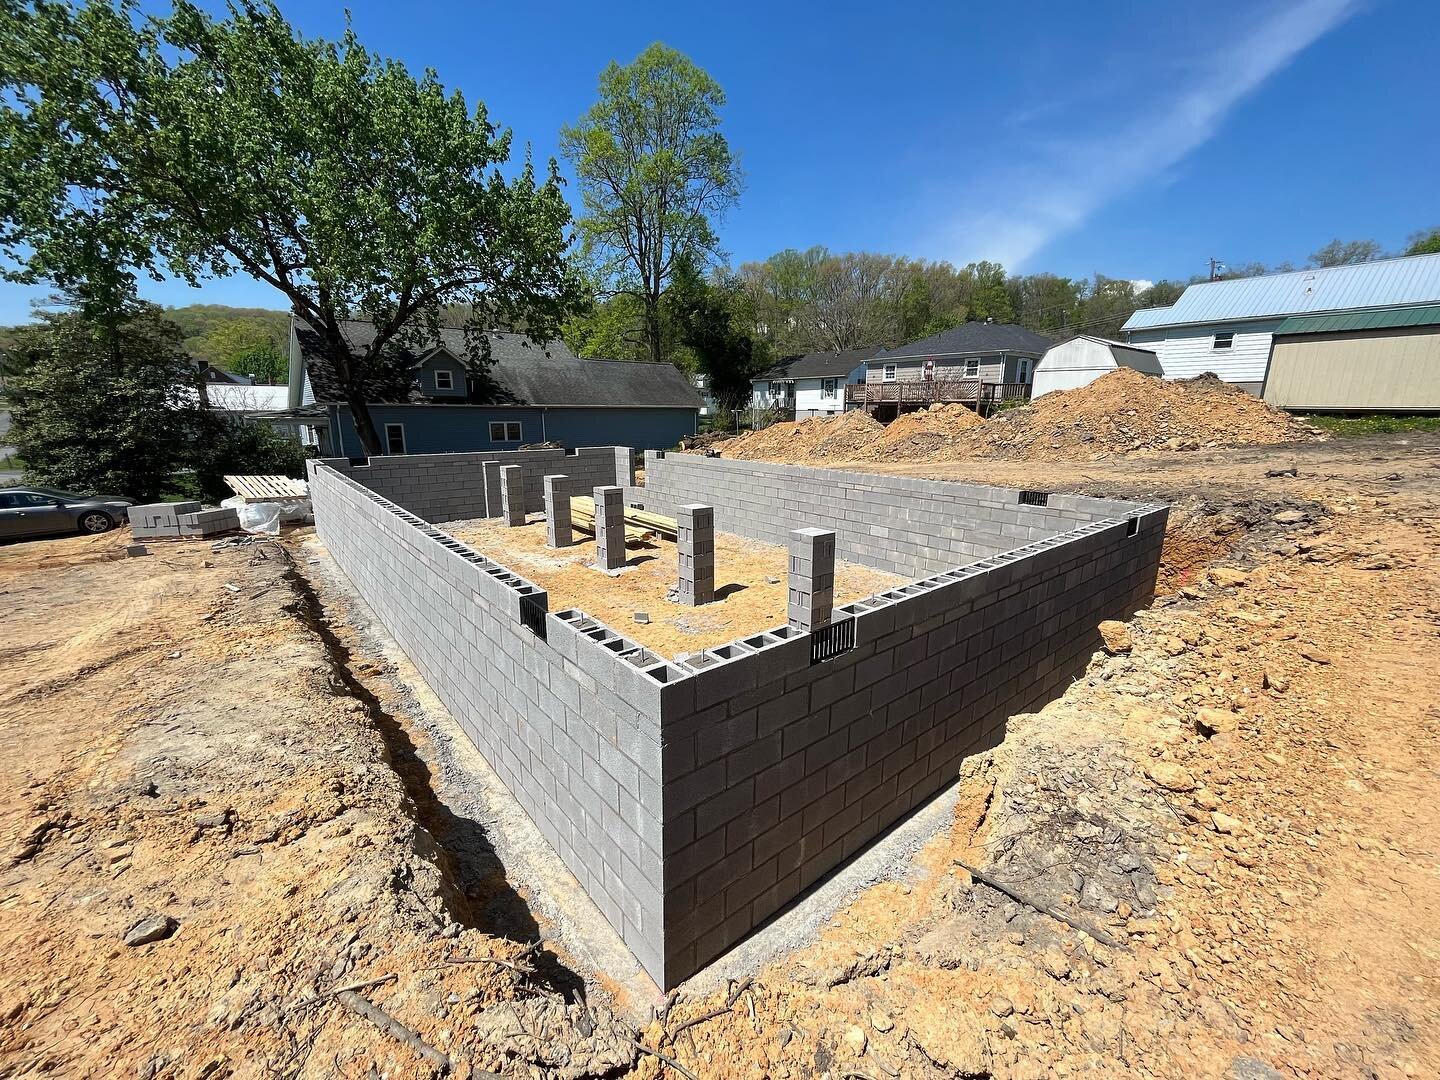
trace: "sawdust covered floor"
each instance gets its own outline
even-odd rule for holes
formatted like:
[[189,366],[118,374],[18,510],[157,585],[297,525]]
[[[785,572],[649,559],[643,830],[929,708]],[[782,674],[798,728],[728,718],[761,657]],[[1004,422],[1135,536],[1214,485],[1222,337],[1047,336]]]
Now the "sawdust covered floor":
[[[665,597],[677,582],[676,545],[662,538],[627,542],[627,568],[613,579],[595,568],[595,539],[577,530],[571,548],[547,548],[544,516],[531,515],[524,527],[508,528],[498,519],[455,521],[444,526],[446,531],[548,591],[551,611],[577,608],[667,659],[727,642],[786,622],[788,556],[785,548],[716,532],[716,602],[697,607],[685,607]],[[903,584],[904,578],[851,563],[837,562],[834,600],[837,606]],[[637,623],[633,615],[638,611],[649,615],[649,624]]]

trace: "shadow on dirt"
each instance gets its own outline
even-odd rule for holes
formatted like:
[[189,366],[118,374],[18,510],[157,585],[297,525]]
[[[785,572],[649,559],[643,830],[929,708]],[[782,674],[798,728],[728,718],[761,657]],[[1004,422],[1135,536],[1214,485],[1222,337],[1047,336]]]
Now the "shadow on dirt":
[[[351,651],[327,623],[321,601],[309,581],[291,565],[284,574],[299,598],[295,613],[320,638],[344,692],[359,701],[384,742],[392,765],[415,809],[417,822],[434,840],[441,854],[441,870],[460,895],[454,917],[467,928],[528,945],[540,939],[541,930],[524,898],[510,885],[503,865],[485,829],[476,821],[456,814],[436,795],[432,771],[403,725],[355,675],[351,666]],[[530,954],[537,982],[571,1002],[585,1000],[584,980],[546,948]]]

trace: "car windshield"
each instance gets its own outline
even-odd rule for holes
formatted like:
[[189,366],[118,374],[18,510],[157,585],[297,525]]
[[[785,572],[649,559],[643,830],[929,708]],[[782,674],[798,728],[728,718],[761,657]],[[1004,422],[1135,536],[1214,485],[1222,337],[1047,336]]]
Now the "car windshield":
[[86,496],[54,489],[36,487],[29,490],[34,493],[43,495],[52,498],[60,499],[68,501],[84,501],[90,497]]

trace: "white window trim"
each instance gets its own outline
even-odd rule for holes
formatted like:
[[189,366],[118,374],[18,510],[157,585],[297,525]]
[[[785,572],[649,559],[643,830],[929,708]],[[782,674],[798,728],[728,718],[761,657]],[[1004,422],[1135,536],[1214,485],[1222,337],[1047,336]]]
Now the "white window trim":
[[[1212,336],[1212,351],[1225,351],[1232,350],[1234,346],[1235,332],[1223,332],[1215,332]],[[1225,344],[1220,344],[1220,340],[1222,336],[1226,338]]]
[[883,364],[882,371],[882,381],[895,381],[897,376],[897,369],[895,364],[891,363]]
[[[523,441],[523,428],[520,421],[491,420],[489,424],[490,442],[495,443],[513,442],[518,443]],[[514,438],[510,437],[509,429],[513,425],[516,432]],[[494,428],[499,425],[502,429],[499,438],[495,433]]]
[[388,422],[384,424],[385,443],[387,455],[397,453],[392,447],[392,431],[398,430],[399,434],[400,447],[399,454],[404,456],[408,451],[408,443],[406,436],[404,424],[397,422]]
[[[980,359],[977,357],[965,358],[962,362],[962,377],[967,378],[978,378],[980,374]],[[971,369],[973,365],[974,370]]]
[[820,394],[822,398],[829,399],[833,399],[837,397],[838,393],[838,380],[835,378],[825,378],[821,380]]
[[[454,390],[454,372],[450,369],[436,369],[434,373],[435,387],[438,390]],[[443,375],[447,381],[445,385],[441,385],[441,376]]]

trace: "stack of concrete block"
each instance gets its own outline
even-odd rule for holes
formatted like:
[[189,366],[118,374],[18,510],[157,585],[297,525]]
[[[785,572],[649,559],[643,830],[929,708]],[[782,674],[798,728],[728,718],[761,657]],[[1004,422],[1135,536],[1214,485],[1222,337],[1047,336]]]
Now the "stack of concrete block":
[[789,549],[788,624],[805,632],[829,625],[832,617],[835,567],[836,533],[830,530],[809,527],[791,531]]
[[609,571],[621,569],[626,562],[624,527],[624,513],[623,488],[616,486],[603,486],[594,488],[593,494],[595,510],[595,530],[597,549],[596,563],[601,569]]
[[679,603],[692,606],[710,603],[715,599],[715,536],[713,507],[700,504],[687,504],[678,508],[676,513],[677,531],[678,591]]
[[141,505],[132,507],[128,514],[133,536],[138,539],[202,538],[239,528],[238,511],[229,508],[203,509],[198,501]]
[[525,505],[523,495],[523,468],[518,465],[510,465],[499,468],[502,499],[502,515],[507,527],[521,526],[525,524]]
[[544,497],[547,526],[547,543],[550,547],[561,548],[570,546],[573,542],[573,534],[568,475],[552,474],[544,477]]

